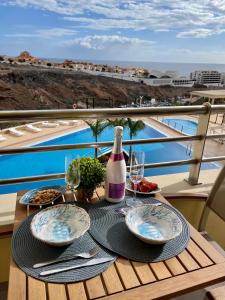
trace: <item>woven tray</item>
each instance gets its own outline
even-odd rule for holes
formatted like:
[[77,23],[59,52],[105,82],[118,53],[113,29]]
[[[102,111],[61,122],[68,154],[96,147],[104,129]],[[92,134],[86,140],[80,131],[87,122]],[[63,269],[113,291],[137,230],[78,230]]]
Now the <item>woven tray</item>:
[[[185,219],[175,208],[163,203],[162,205],[175,212],[180,219],[183,226],[181,234],[176,238],[167,242],[166,244],[160,245],[152,245],[142,242],[129,231],[125,223],[125,218],[120,214],[115,212],[115,208],[126,206],[124,202],[117,204],[110,204],[106,201],[102,201],[89,210],[89,214],[91,218],[91,225],[90,232],[94,239],[106,248],[126,258],[137,261],[146,262],[159,262],[174,257],[184,250],[190,238],[189,227]],[[155,203],[160,202],[153,198],[141,198],[143,203]]]
[[[109,267],[115,260],[116,256],[102,247],[98,245],[88,232],[82,237],[67,247],[56,247],[50,246],[34,238],[30,230],[30,224],[34,214],[25,219],[13,235],[12,240],[12,254],[15,261],[19,268],[20,268],[27,274],[38,279],[49,282],[62,283],[75,282],[85,280],[95,276],[101,273]],[[65,267],[82,263],[88,260],[86,260],[81,258],[36,269],[31,268],[33,265],[40,262],[70,255],[90,250],[95,246],[99,246],[99,252],[94,258],[107,257],[114,257],[115,259],[109,262],[97,265],[86,267],[64,272],[43,277],[39,277],[39,273],[42,271],[60,267],[61,266]]]

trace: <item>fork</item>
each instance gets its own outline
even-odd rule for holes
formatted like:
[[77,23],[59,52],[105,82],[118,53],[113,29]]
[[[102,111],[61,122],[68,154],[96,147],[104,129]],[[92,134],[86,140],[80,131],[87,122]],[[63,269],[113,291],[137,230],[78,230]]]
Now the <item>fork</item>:
[[85,258],[87,259],[92,257],[96,255],[99,251],[99,247],[95,246],[97,247],[95,247],[91,249],[87,252],[83,252],[69,256],[64,257],[55,259],[53,260],[46,261],[41,263],[34,264],[33,267],[34,268],[38,268],[49,265],[59,263],[59,262],[68,261],[78,257]]

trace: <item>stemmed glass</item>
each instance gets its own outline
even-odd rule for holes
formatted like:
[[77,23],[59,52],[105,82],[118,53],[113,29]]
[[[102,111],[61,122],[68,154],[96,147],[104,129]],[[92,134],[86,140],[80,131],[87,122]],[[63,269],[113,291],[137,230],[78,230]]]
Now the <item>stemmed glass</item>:
[[130,165],[130,176],[129,174],[130,180],[134,186],[134,190],[133,199],[129,198],[128,200],[127,198],[126,204],[129,206],[137,206],[142,204],[142,202],[136,199],[137,186],[139,182],[140,183],[144,176],[144,165],[145,153],[142,151],[134,151],[136,152],[132,152],[131,156]]
[[66,155],[65,160],[65,175],[66,189],[72,192],[74,196],[75,201],[76,200],[75,191],[75,189],[79,186],[80,182],[80,159],[79,155],[75,160],[74,157],[71,155]]

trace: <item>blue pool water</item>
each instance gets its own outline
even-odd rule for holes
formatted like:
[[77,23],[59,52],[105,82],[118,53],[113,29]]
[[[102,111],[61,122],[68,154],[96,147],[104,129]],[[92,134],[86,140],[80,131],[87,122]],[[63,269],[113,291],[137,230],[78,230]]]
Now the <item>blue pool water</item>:
[[[77,150],[68,150],[51,152],[33,153],[0,156],[0,178],[2,179],[41,175],[59,173],[64,172],[64,160],[66,154],[80,155],[81,156],[94,155],[94,149],[81,149]],[[141,150],[145,151],[145,163],[150,163],[187,159],[191,158],[186,154],[186,149],[182,144],[176,143],[156,143],[158,144],[140,145],[133,146],[132,150]],[[55,145],[92,142],[94,139],[89,128],[50,140],[43,142],[37,145]],[[29,189],[41,186],[55,184],[63,184],[64,180],[53,180],[51,181],[47,181],[0,186],[0,193],[9,193],[24,189]],[[146,169],[145,176],[164,174],[172,173],[185,172],[189,170],[189,166],[184,166],[176,167],[173,167]],[[146,126],[144,130],[138,133],[136,137],[138,139],[142,139],[166,136],[152,127]],[[106,128],[105,130],[99,138],[99,141],[106,141],[113,140],[114,132],[114,128]],[[201,165],[203,169],[217,168],[215,164],[208,163]],[[124,133],[124,140],[129,138],[129,131],[126,129]],[[128,145],[124,149],[129,150]]]
[[174,128],[179,131],[183,132],[190,135],[195,135],[197,130],[197,126],[198,126],[197,122],[191,120],[179,119],[177,119],[165,118],[161,120],[161,121],[169,126]]

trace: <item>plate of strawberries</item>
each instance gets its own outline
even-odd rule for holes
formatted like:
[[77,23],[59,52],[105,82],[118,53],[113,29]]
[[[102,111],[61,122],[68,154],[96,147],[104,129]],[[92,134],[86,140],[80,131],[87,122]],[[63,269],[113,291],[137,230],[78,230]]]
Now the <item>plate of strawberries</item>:
[[[141,182],[137,184],[136,190],[137,194],[154,194],[160,192],[161,190],[158,186],[158,184],[150,181],[144,178],[143,178]],[[135,184],[133,183],[128,179],[127,183],[126,184],[126,189],[129,191],[134,192],[135,190]]]

